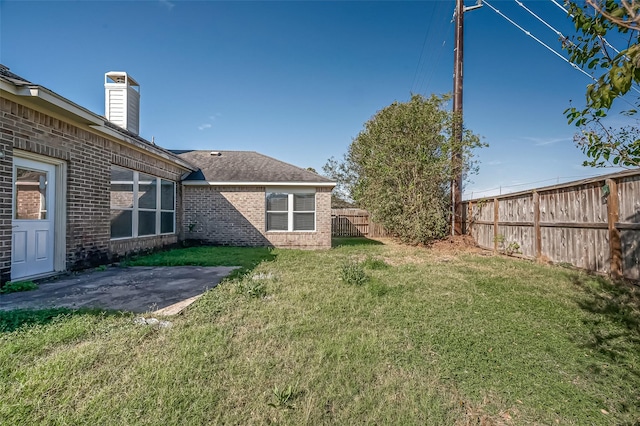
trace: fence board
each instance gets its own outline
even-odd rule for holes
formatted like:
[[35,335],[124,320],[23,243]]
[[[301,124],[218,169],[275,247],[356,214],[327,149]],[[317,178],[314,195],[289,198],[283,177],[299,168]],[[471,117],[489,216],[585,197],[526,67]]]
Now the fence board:
[[[612,273],[612,259],[622,258],[622,275],[628,279],[640,280],[640,170],[633,170],[595,178],[501,196],[491,199],[466,200],[464,208],[468,210],[466,232],[472,236],[480,247],[492,250],[496,245],[493,239],[504,240],[497,249],[503,249],[512,243],[517,243],[523,256],[530,258],[543,258],[558,263],[569,263],[578,267],[603,273]],[[611,235],[619,235],[621,244],[617,246],[610,244]],[[605,185],[609,186],[616,193],[607,195]]]
[[385,229],[380,225],[370,221],[369,215],[368,211],[361,209],[332,209],[332,236],[337,237],[357,237],[361,236],[374,237],[382,237],[387,236]]
[[621,179],[618,184],[619,210],[619,223],[622,257],[622,266],[625,277],[633,279],[640,280],[640,229],[637,227],[640,223],[640,176],[631,176]]

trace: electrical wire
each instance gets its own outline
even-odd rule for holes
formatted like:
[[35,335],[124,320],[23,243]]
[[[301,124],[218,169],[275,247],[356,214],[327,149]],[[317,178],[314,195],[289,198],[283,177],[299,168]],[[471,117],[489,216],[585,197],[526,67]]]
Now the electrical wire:
[[433,20],[435,14],[434,12],[431,16],[423,42],[419,58],[411,85],[411,90],[412,92],[418,79],[419,74],[421,74],[424,67],[423,56],[425,52],[425,47],[430,34]]
[[[547,23],[541,18],[527,8],[522,2],[518,0],[513,0],[522,7],[557,34],[560,37],[565,41],[575,46],[576,45],[561,33]],[[598,36],[598,39],[602,42],[601,49],[603,55],[608,56],[606,51],[606,47],[612,49],[616,54],[620,54],[620,50],[614,47],[607,39],[602,36]],[[555,0],[550,0],[573,19],[574,15],[569,13],[569,11]],[[640,94],[640,91],[637,86],[637,84],[632,84],[631,89]],[[625,55],[625,59],[629,61],[629,57]],[[629,104],[634,107],[634,105],[627,101],[625,101]],[[596,81],[592,76],[591,78]]]
[[[594,77],[566,58],[521,26],[485,0],[483,0],[482,4],[485,4],[496,13],[551,52],[588,77],[592,80],[598,82]],[[508,185],[503,185],[488,189],[475,191],[468,191],[463,194],[465,196],[484,193],[499,190],[514,188],[548,182],[579,178],[583,179],[601,176],[598,174],[593,175],[563,176],[518,184]],[[520,6],[546,26],[562,39],[572,44],[572,42],[558,30],[544,20],[528,8],[519,0],[513,0]],[[620,52],[605,39],[601,37],[601,42],[619,54]],[[568,14],[570,13],[566,9],[555,0],[550,1]],[[631,86],[636,92],[640,92],[635,86]],[[630,102],[622,98],[627,103],[633,106]]]
[[[552,26],[528,8],[519,0],[514,0],[516,3],[537,19],[555,33],[562,41],[570,44],[575,47],[575,44],[571,40],[558,30]],[[610,48],[618,54],[621,52],[612,45],[602,36],[598,36],[602,43]],[[640,93],[640,91],[634,84],[631,88],[638,93]],[[607,54],[604,50],[604,47],[602,47],[603,53]],[[563,7],[561,8],[568,13]],[[553,1],[555,4],[555,0],[550,0]]]
[[485,4],[495,12],[502,17],[540,44],[555,55],[572,66],[575,69],[579,71],[594,81],[598,81],[594,77],[582,69],[577,65],[566,58],[552,48],[535,36],[529,31],[525,29],[514,21],[508,17],[485,0],[483,0],[483,4]]
[[[426,93],[429,86],[437,69],[443,53],[446,43],[447,37],[446,35],[435,55],[435,60],[430,63],[427,70],[417,82],[417,93]],[[447,30],[447,24],[449,29],[453,24],[447,20],[441,18],[434,27],[434,34],[448,34],[451,32]],[[446,2],[438,2],[438,5],[433,15],[444,16],[441,12],[442,7],[446,6]]]
[[562,39],[564,41],[568,41],[569,43],[574,44],[570,41],[569,41],[567,37],[558,30],[548,23],[527,7],[519,0],[514,0],[516,3],[530,14],[535,17],[535,18],[546,26]]
[[[437,53],[433,65],[430,69],[429,73],[425,75],[425,78],[420,86],[420,92],[425,93],[430,85],[438,65],[441,59],[446,43],[446,38],[440,46],[440,48]],[[424,90],[421,89],[424,85]]]
[[[617,49],[607,41],[604,37],[600,36],[599,35],[599,39],[608,47],[618,54],[621,52]],[[574,15],[569,13],[569,11],[555,0],[550,0],[550,1],[562,10],[568,15],[572,18],[574,18]]]
[[[568,10],[563,6],[560,4],[555,0],[551,0],[552,3],[556,5],[556,6],[562,10],[567,14],[569,14]],[[572,17],[573,19],[573,15],[569,15]]]

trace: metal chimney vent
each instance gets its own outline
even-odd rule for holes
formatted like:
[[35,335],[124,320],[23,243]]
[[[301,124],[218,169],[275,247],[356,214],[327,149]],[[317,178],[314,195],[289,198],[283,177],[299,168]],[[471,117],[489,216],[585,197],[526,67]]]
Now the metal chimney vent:
[[130,76],[125,72],[112,72],[105,73],[105,117],[111,122],[137,135],[139,132],[139,118],[140,88],[139,84]]

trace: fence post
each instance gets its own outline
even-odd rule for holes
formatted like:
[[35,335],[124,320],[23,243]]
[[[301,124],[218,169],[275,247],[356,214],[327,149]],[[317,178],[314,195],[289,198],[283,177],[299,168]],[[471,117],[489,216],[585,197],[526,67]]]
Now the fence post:
[[539,194],[536,190],[533,193],[533,202],[534,216],[533,220],[534,224],[535,254],[536,259],[539,260],[542,254],[541,245],[541,239],[540,216],[540,207]]
[[608,225],[610,252],[610,273],[612,277],[617,278],[622,277],[622,254],[620,232],[615,225],[619,220],[619,200],[617,186],[617,181],[613,179],[607,179],[606,182],[609,188],[609,193],[607,202],[608,220]]
[[499,211],[499,202],[498,198],[494,198],[494,252],[498,251],[498,231]]
[[472,235],[473,213],[473,205],[472,201],[468,201],[467,225],[466,233],[470,236]]

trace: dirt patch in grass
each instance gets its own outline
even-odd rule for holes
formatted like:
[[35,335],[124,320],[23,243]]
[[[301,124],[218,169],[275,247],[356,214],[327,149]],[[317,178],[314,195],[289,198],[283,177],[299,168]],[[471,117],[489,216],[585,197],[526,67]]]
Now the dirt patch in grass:
[[472,253],[485,253],[486,251],[479,247],[470,235],[463,235],[459,236],[450,236],[444,239],[435,241],[429,244],[407,245],[394,238],[375,238],[375,240],[385,245],[394,247],[394,249],[404,250],[402,249],[420,248],[428,251],[432,253],[449,254]]
[[416,245],[407,245],[394,238],[376,238],[377,241],[390,248],[389,255],[382,256],[386,262],[392,266],[397,266],[411,264],[418,265],[427,263],[455,261],[457,257],[462,254],[475,254],[486,255],[491,253],[477,246],[477,245],[471,236],[465,235],[461,236],[451,236],[444,239],[426,245],[422,244]]
[[485,252],[485,250],[481,249],[470,235],[463,235],[461,236],[451,236],[445,239],[434,242],[426,247],[430,250],[439,253],[444,253],[456,255],[462,253],[478,253]]

